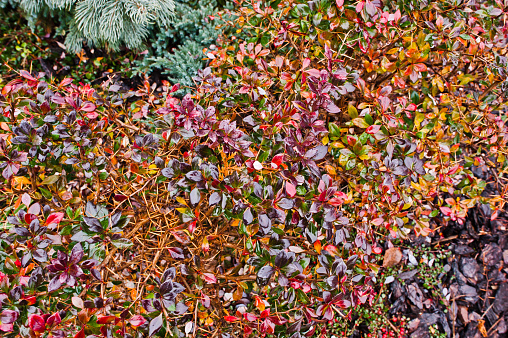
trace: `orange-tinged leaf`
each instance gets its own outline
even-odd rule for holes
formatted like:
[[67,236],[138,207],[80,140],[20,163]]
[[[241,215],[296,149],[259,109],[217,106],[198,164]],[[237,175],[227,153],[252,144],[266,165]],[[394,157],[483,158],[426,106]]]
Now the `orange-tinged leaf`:
[[320,254],[321,254],[321,248],[322,250],[321,243],[320,241],[316,241],[314,244],[314,247],[317,253]]
[[416,63],[418,64],[414,64],[414,67],[417,71],[422,72],[426,72],[427,70],[427,66],[425,64],[421,63]]
[[258,307],[259,311],[264,311],[265,309],[265,304],[262,299],[258,296],[255,296],[255,305],[257,309]]

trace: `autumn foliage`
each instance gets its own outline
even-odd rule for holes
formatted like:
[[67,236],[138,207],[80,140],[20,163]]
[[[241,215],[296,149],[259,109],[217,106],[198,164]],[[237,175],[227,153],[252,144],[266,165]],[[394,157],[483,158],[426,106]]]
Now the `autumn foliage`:
[[440,223],[463,222],[470,207],[488,203],[495,217],[504,210],[506,188],[498,197],[481,194],[486,184],[470,170],[481,165],[492,167],[499,175],[506,173],[507,136],[505,105],[507,66],[504,4],[488,0],[473,6],[458,1],[279,1],[244,1],[237,4],[234,25],[239,36],[224,36],[218,45],[205,51],[210,66],[199,73],[191,96],[175,97],[178,85],[151,86],[148,82],[135,92],[108,81],[97,88],[78,84],[69,79],[54,84],[26,71],[2,88],[0,155],[3,183],[0,277],[1,327],[4,335],[67,337],[105,336],[126,337],[229,334],[233,337],[273,334],[282,338],[326,334],[326,324],[338,316],[349,317],[353,308],[371,303],[386,238],[406,238],[410,232],[426,237]]

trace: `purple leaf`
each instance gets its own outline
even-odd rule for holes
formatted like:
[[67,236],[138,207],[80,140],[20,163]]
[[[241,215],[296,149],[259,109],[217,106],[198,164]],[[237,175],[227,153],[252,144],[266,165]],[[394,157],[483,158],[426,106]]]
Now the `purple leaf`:
[[56,290],[60,288],[62,284],[60,281],[60,275],[57,275],[51,280],[48,286],[48,292],[51,292]]
[[192,180],[190,181],[198,182],[203,180],[204,179],[202,173],[199,171],[196,170],[188,172],[186,175],[185,175],[187,179]]
[[162,312],[160,315],[151,320],[150,324],[149,325],[149,337],[153,336],[156,333],[161,329],[163,323],[162,314]]
[[290,199],[286,198],[283,198],[276,204],[283,209],[287,210],[293,208],[294,204],[294,201]]
[[198,206],[196,205],[200,202],[201,196],[201,195],[198,188],[195,188],[191,191],[190,196],[190,206],[193,207]]
[[181,248],[175,247],[173,247],[168,249],[170,254],[172,258],[177,259],[183,259],[185,258],[183,254],[183,250]]
[[69,264],[75,264],[81,260],[84,254],[83,248],[82,247],[80,243],[78,243],[72,248],[70,256],[70,260]]
[[275,270],[272,266],[266,265],[261,268],[258,272],[256,281],[259,286],[263,286],[267,285]]
[[10,324],[15,322],[19,316],[18,313],[12,310],[5,309],[0,315],[0,322],[3,324]]
[[221,195],[217,192],[215,192],[211,194],[209,200],[209,206],[212,206],[218,204],[221,200]]
[[247,208],[244,212],[243,216],[243,220],[246,225],[251,224],[253,220],[253,216],[252,212],[250,208]]

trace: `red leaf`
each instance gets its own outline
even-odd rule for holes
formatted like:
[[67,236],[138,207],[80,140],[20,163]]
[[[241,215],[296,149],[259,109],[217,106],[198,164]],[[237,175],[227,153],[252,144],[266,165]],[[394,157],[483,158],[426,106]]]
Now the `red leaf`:
[[143,316],[139,315],[134,315],[130,320],[129,318],[129,323],[134,327],[138,327],[146,323],[146,320]]
[[286,182],[286,191],[287,193],[290,197],[294,197],[296,194],[296,189],[294,185],[292,183]]
[[0,324],[0,331],[9,332],[13,331],[13,324]]
[[321,74],[320,70],[312,68],[313,69],[306,70],[305,72],[312,76],[319,78]]
[[202,274],[206,282],[210,283],[208,284],[213,284],[217,282],[217,280],[216,276],[210,273],[204,273]]
[[363,1],[361,1],[357,4],[356,8],[356,12],[358,13],[362,11],[365,4]]
[[406,109],[406,110],[411,111],[416,111],[417,107],[414,103],[410,103],[412,104],[409,104],[407,108]]
[[37,79],[33,77],[30,73],[24,70],[21,70],[20,73],[20,75],[26,79],[27,79],[31,81],[37,81]]
[[84,330],[84,326],[74,337],[75,338],[85,338]]
[[268,317],[270,314],[270,309],[268,308],[261,312],[260,317],[262,319]]
[[247,321],[252,322],[256,320],[257,318],[254,314],[250,313],[244,313],[244,317]]
[[46,223],[45,225],[47,226],[54,223],[59,224],[64,217],[64,213],[63,212],[59,212],[49,215],[49,216],[46,221]]
[[370,134],[374,134],[378,132],[380,130],[381,126],[379,125],[373,125],[369,126],[366,130],[366,133]]
[[117,317],[113,316],[101,316],[97,318],[97,324],[107,324],[111,323],[115,321]]
[[59,312],[56,312],[47,319],[47,324],[49,327],[60,324],[62,321]]
[[441,212],[446,216],[450,216],[452,214],[452,210],[448,207],[440,207]]
[[91,102],[87,101],[82,105],[80,109],[81,111],[90,112],[94,111],[96,108],[95,104],[94,104]]
[[94,112],[89,112],[91,113],[87,113],[85,116],[90,119],[96,119],[98,117],[98,113]]
[[330,204],[334,206],[338,206],[343,204],[344,200],[340,198],[335,197],[331,199],[327,202]]
[[225,316],[224,319],[229,322],[233,322],[241,320],[240,319],[240,318],[233,316]]
[[73,81],[73,79],[71,78],[67,78],[63,79],[60,83],[60,86],[66,86],[72,83]]
[[281,165],[283,161],[284,157],[284,154],[277,154],[279,155],[275,155],[272,160],[272,164],[275,164],[277,167]]
[[302,64],[302,69],[304,69],[308,67],[310,65],[311,61],[309,58],[305,58]]
[[421,72],[423,72],[427,71],[427,67],[426,65],[422,63],[417,63],[419,64],[414,64],[414,68],[418,71]]
[[45,322],[42,316],[36,314],[32,314],[29,318],[29,327],[35,332],[44,332],[45,330]]
[[188,227],[188,230],[192,235],[196,229],[196,221],[194,221],[190,223]]
[[180,88],[180,84],[178,83],[174,85],[173,85],[170,92],[172,93],[176,91]]
[[117,195],[114,195],[114,200],[120,202],[122,202],[128,199],[128,196],[123,195],[119,194],[115,194]]

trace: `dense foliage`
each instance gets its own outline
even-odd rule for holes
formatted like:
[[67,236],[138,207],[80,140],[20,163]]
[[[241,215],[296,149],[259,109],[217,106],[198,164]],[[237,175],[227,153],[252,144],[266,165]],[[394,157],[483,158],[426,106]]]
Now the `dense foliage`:
[[136,71],[148,74],[157,69],[161,70],[163,74],[167,74],[170,81],[191,87],[195,84],[192,78],[196,76],[198,71],[204,68],[205,63],[203,49],[216,44],[219,36],[222,32],[224,24],[223,16],[228,17],[228,15],[219,11],[225,7],[231,7],[229,2],[222,4],[216,0],[199,1],[191,0],[175,0],[174,21],[167,27],[152,30],[149,39],[151,43],[144,58],[137,63]]
[[10,0],[11,5],[20,5],[32,27],[36,26],[40,19],[51,17],[59,21],[62,26],[60,30],[64,29],[68,30],[66,37],[66,44],[68,49],[74,52],[79,52],[86,41],[89,45],[104,46],[115,50],[124,45],[130,48],[141,48],[146,37],[154,23],[165,26],[170,22],[174,7],[173,0],[84,0],[80,1],[72,0]]
[[507,61],[505,55],[504,3],[486,1],[479,5],[446,0],[438,3],[403,1],[290,1],[256,1],[239,3],[232,27],[239,29],[239,36],[224,36],[214,49],[205,50],[210,66],[198,73],[193,93],[177,99],[178,85],[164,84],[159,92],[147,82],[138,91],[125,91],[109,80],[99,87],[72,84],[72,79],[52,83],[21,69],[19,77],[1,88],[2,133],[0,140],[4,220],[0,244],[1,326],[4,335],[99,336],[141,336],[272,335],[293,338],[327,333],[327,323],[338,317],[350,318],[352,309],[373,303],[383,241],[414,233],[424,236],[435,230],[435,216],[462,223],[469,208],[477,204],[489,204],[494,218],[504,209],[504,197],[481,194],[486,183],[472,175],[471,168],[485,163],[501,176],[506,173],[507,133],[505,107]]

